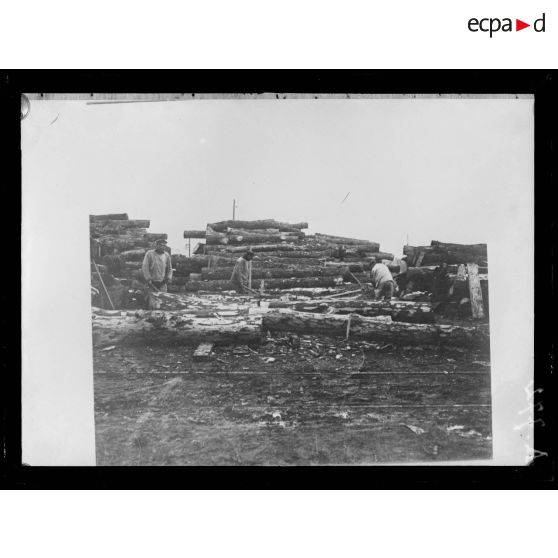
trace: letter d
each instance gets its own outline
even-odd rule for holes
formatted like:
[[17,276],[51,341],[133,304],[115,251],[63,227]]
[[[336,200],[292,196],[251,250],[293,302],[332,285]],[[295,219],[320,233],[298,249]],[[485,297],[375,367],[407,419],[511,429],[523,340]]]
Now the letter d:
[[[542,16],[542,18],[535,20],[533,27],[536,32],[545,32],[545,13],[543,13]],[[541,22],[542,22],[542,26],[539,30],[538,26],[538,23]]]

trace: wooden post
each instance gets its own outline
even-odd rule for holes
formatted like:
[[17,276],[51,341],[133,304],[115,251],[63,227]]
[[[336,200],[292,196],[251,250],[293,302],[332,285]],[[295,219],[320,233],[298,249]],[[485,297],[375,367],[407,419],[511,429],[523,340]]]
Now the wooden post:
[[249,261],[248,264],[249,271],[248,286],[250,290],[252,287],[252,261]]
[[232,219],[234,222],[235,218],[235,210],[236,206],[235,199],[233,199],[233,210]]
[[478,265],[470,262],[467,266],[470,298],[473,318],[480,319],[485,317],[482,293],[479,276],[478,275]]

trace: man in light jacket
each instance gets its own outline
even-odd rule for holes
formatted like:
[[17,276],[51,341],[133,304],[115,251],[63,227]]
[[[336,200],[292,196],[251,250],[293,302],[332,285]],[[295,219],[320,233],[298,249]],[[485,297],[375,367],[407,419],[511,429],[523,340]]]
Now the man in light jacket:
[[394,281],[391,273],[386,265],[373,260],[370,275],[371,281],[375,290],[375,298],[382,298],[385,300],[391,300],[394,289]]
[[230,280],[233,287],[239,293],[251,292],[248,287],[249,275],[249,267],[248,263],[254,258],[254,251],[249,250],[244,253],[244,255],[237,259]]
[[169,254],[165,249],[167,242],[163,239],[157,240],[155,249],[147,251],[143,260],[142,269],[143,274],[148,286],[152,288],[154,287],[161,292],[167,292],[167,285],[172,281],[172,269],[171,258]]

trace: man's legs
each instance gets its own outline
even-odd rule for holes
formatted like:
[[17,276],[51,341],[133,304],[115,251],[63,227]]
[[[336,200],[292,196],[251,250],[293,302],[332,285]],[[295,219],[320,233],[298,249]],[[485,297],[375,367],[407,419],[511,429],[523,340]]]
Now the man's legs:
[[393,295],[394,285],[393,281],[387,281],[380,285],[379,294],[379,298],[383,297],[384,300],[391,300],[391,299]]

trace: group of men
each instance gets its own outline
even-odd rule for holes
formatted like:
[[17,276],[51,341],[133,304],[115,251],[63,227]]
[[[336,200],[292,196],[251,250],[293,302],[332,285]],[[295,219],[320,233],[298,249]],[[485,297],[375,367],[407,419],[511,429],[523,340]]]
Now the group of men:
[[[166,249],[167,242],[162,239],[156,241],[155,249],[146,252],[142,266],[142,271],[148,287],[152,290],[167,292],[167,286],[172,280],[172,267],[171,258]],[[394,295],[396,283],[400,294],[404,293],[407,287],[408,279],[408,271],[407,256],[403,256],[399,261],[399,270],[394,276],[387,265],[374,259],[371,261],[370,278],[376,299],[390,300]],[[256,293],[249,286],[250,263],[253,259],[255,254],[252,250],[248,250],[235,262],[230,281],[232,286],[239,294]],[[435,278],[441,290],[447,290],[447,266],[443,266]],[[341,262],[345,255],[338,254]]]

